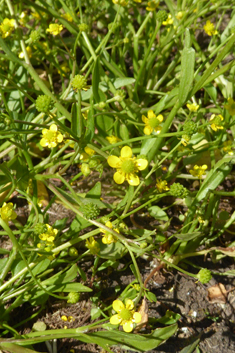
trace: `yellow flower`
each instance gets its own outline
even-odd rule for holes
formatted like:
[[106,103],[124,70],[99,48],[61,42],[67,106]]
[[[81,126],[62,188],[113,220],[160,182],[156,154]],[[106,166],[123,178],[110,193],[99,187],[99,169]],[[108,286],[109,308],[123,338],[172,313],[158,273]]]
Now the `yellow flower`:
[[113,3],[118,5],[125,6],[128,4],[128,0],[112,0]]
[[80,160],[86,161],[95,154],[95,151],[92,149],[86,146],[84,150],[86,152],[82,152],[80,156]]
[[28,12],[25,11],[21,12],[21,13],[19,17],[19,21],[20,25],[25,26],[26,23],[28,19],[27,18],[27,13]]
[[43,241],[44,241],[50,245],[54,240],[58,232],[58,230],[53,228],[53,227],[48,224],[46,224],[47,230],[46,232],[39,235],[39,238]]
[[189,103],[191,104],[186,104],[186,105],[190,112],[197,112],[198,108],[199,110],[199,105],[198,105],[195,103]]
[[141,3],[143,1],[141,0],[134,0],[134,2]]
[[118,142],[123,141],[121,139],[113,135],[109,136],[106,137],[106,138],[109,142],[110,144],[114,144]]
[[15,211],[13,209],[13,203],[8,203],[4,202],[3,205],[0,210],[0,214],[1,218],[6,222],[10,222],[8,221],[12,220],[16,219],[17,215]]
[[161,194],[163,191],[168,191],[169,189],[169,187],[167,185],[167,181],[160,179],[159,178],[156,182],[156,187]]
[[161,126],[158,125],[163,121],[163,116],[161,115],[156,116],[153,111],[154,110],[149,110],[147,114],[148,118],[143,115],[142,116],[142,120],[145,124],[144,133],[146,135],[150,135],[154,130],[156,133],[160,133],[161,129]]
[[10,34],[11,36],[11,34],[15,27],[15,21],[16,20],[12,19],[5,18],[1,24],[0,25],[0,31],[2,38],[7,38]]
[[209,19],[204,26],[205,27],[203,27],[207,35],[208,34],[210,36],[218,34],[218,32],[219,31],[215,30],[214,25]]
[[136,159],[136,157],[132,157],[132,149],[128,146],[124,146],[121,150],[121,155],[120,157],[114,156],[113,155],[109,156],[107,161],[110,166],[117,169],[117,171],[114,175],[113,177],[114,181],[118,184],[122,184],[126,179],[130,185],[135,185],[133,186],[139,185],[140,181],[138,176],[136,174],[137,171],[143,170],[147,167],[148,163],[148,161],[144,159]]
[[57,35],[63,30],[63,26],[60,24],[54,24],[52,23],[50,24],[48,29],[46,29],[46,31],[56,36]]
[[162,22],[162,23],[164,26],[171,25],[173,24],[173,20],[171,14],[169,14],[167,20]]
[[[110,244],[114,242],[117,242],[118,239],[112,234],[105,230],[101,228],[100,227],[100,231],[103,233],[104,233],[102,240],[103,243],[106,244]],[[109,221],[105,223],[105,226],[111,229],[113,229],[113,227],[112,223]],[[118,229],[114,229],[118,234],[119,232],[119,230]]]
[[58,131],[57,130],[57,126],[54,124],[52,124],[49,129],[43,129],[42,132],[43,137],[40,141],[40,145],[43,147],[47,147],[50,148],[55,147],[60,143],[63,141],[63,135]]
[[66,73],[70,72],[70,69],[67,62],[63,61],[65,62],[62,62],[60,65],[60,69],[58,69],[58,73],[62,75],[64,78],[66,75]]
[[180,20],[183,18],[184,14],[184,12],[183,11],[179,11],[176,16],[177,19]]
[[182,135],[181,142],[185,147],[187,146],[189,141],[190,141],[190,137],[189,136],[185,134],[186,135]]
[[213,131],[216,131],[220,129],[223,129],[223,126],[220,125],[221,121],[225,120],[224,119],[222,115],[218,115],[212,114],[210,118],[210,122],[211,128]]
[[34,11],[31,13],[33,17],[37,20],[41,20],[43,18],[47,17],[47,14],[45,12],[41,12],[39,13]]
[[99,245],[97,241],[93,238],[95,237],[91,237],[88,239],[86,239],[86,244],[85,242],[86,247],[90,250],[91,253],[95,255],[96,254],[98,253],[100,249],[99,250]]
[[149,11],[154,11],[159,5],[159,1],[154,1],[154,0],[152,1],[148,1],[147,4],[146,10]]
[[223,148],[224,152],[225,152],[230,155],[233,155],[234,154],[232,150],[232,141],[231,140],[223,142]]
[[193,170],[189,170],[190,174],[200,179],[203,178],[201,177],[207,173],[205,172],[208,167],[206,166],[208,165],[204,165],[200,166],[196,165],[193,168]]
[[61,17],[62,17],[68,21],[69,22],[73,22],[73,18],[72,17],[69,13],[64,13],[66,14],[62,14]]
[[227,109],[230,115],[235,115],[235,100],[234,102],[233,98],[228,98],[228,100],[227,104],[224,105],[224,108]]
[[141,314],[137,312],[134,312],[134,304],[132,300],[128,299],[125,302],[125,306],[123,302],[119,300],[115,300],[113,303],[113,308],[117,313],[110,318],[110,323],[113,325],[119,325],[123,326],[123,330],[126,332],[130,332],[132,331],[134,327],[134,323],[139,323],[141,320]]
[[[28,46],[26,47],[26,51],[27,53],[29,58],[33,57],[32,56],[32,50],[30,46]],[[19,55],[18,57],[21,59],[24,59],[25,57],[23,50]]]

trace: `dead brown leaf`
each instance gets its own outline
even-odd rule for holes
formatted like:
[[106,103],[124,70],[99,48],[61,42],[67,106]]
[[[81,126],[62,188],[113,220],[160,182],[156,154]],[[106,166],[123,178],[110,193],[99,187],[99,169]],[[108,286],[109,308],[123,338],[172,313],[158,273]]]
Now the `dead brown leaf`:
[[207,289],[208,291],[208,299],[211,303],[224,304],[227,302],[227,292],[223,284],[219,283]]

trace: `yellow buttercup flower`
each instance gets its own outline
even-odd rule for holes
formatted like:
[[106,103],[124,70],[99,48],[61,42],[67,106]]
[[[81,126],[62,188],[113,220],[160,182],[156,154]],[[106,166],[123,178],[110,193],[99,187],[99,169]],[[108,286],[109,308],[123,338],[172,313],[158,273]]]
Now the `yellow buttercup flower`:
[[201,177],[207,173],[205,172],[208,167],[206,166],[208,165],[204,165],[200,166],[196,165],[193,168],[193,170],[189,170],[190,174],[200,179],[203,178]]
[[56,36],[57,35],[63,30],[63,26],[60,24],[52,24],[52,23],[48,26],[50,27],[46,29],[46,31]]
[[123,330],[126,332],[130,332],[134,329],[134,324],[137,323],[141,322],[141,314],[133,310],[134,308],[134,304],[132,300],[128,299],[127,299],[124,304],[123,302],[119,300],[115,300],[113,303],[113,308],[117,313],[110,318],[110,323],[113,325],[119,325],[123,326]]
[[147,167],[148,163],[149,162],[145,159],[136,159],[136,157],[132,157],[132,150],[129,146],[125,146],[121,149],[121,153],[120,157],[114,156],[113,155],[109,156],[107,161],[110,166],[117,169],[117,172],[113,175],[114,180],[117,184],[121,184],[126,180],[127,180],[129,184],[134,186],[139,185],[140,181],[138,176],[136,174],[138,171],[143,170]]
[[118,142],[123,141],[121,139],[113,135],[109,136],[106,137],[106,138],[109,142],[110,144],[114,144]]
[[60,69],[58,69],[58,73],[62,75],[64,78],[66,75],[66,73],[70,72],[70,69],[67,62],[63,61],[65,62],[62,62],[60,65]]
[[164,191],[168,191],[169,189],[170,188],[166,185],[168,185],[166,180],[158,179],[156,182],[156,186],[157,190],[161,193]]
[[173,20],[171,14],[169,14],[167,20],[166,20],[161,23],[165,26],[174,24],[173,23]]
[[150,135],[154,130],[156,133],[160,133],[161,129],[161,126],[158,125],[163,121],[163,116],[161,115],[156,116],[153,111],[154,110],[149,110],[147,114],[147,117],[143,115],[142,116],[142,120],[145,124],[144,133],[146,135]]
[[218,115],[212,114],[210,118],[210,122],[211,128],[213,131],[216,131],[220,129],[223,129],[223,126],[219,125],[222,123],[220,122],[224,120],[224,119],[222,115]]
[[184,135],[182,135],[181,139],[181,143],[186,147],[188,144],[190,140],[190,137],[186,134]]
[[231,140],[223,142],[223,151],[230,155],[233,155],[234,153],[232,149],[232,146],[233,144]]
[[73,22],[73,18],[72,17],[69,13],[64,13],[66,14],[62,14],[61,17],[62,17],[68,21],[69,22]]
[[54,240],[58,232],[58,230],[53,228],[53,227],[48,224],[46,224],[47,230],[46,232],[39,235],[39,238],[43,241],[44,241],[50,245]]
[[15,21],[16,20],[12,19],[5,18],[1,24],[0,25],[0,31],[2,38],[7,38],[11,34],[15,27]]
[[205,27],[203,27],[207,35],[208,34],[210,36],[218,34],[218,33],[217,29],[216,31],[214,25],[209,19],[204,26]]
[[10,222],[8,221],[12,220],[16,219],[17,215],[15,211],[13,209],[13,203],[8,203],[4,202],[3,205],[0,210],[0,215],[2,219],[6,222]]
[[46,147],[51,148],[55,147],[60,143],[63,141],[63,135],[58,131],[57,130],[57,126],[54,124],[52,124],[49,129],[43,129],[42,132],[43,137],[40,141],[40,145],[43,147]]
[[177,19],[180,20],[182,19],[185,13],[184,11],[179,11],[176,16]]
[[229,97],[231,98],[228,98],[228,100],[227,104],[224,105],[224,108],[227,109],[230,115],[235,115],[235,100],[234,102],[233,98]]
[[[118,239],[111,233],[110,233],[107,231],[101,228],[100,227],[100,231],[105,234],[103,234],[102,242],[105,244],[110,244],[114,242],[117,242]],[[113,229],[113,226],[111,222],[109,221],[105,223],[105,226],[111,229]],[[117,228],[113,230],[117,232],[118,234],[119,232],[119,230]]]
[[112,0],[113,3],[118,5],[125,6],[128,4],[128,0]]
[[190,112],[197,112],[198,108],[199,110],[199,105],[198,105],[195,103],[188,103],[190,104],[186,104],[186,105]]
[[95,151],[92,149],[86,146],[84,150],[86,152],[82,152],[80,156],[80,160],[86,161],[95,154]]
[[[26,51],[27,53],[29,58],[33,57],[32,56],[32,50],[30,46],[28,46],[26,47]],[[24,59],[25,57],[23,50],[19,55],[18,57],[21,59]]]
[[96,255],[99,251],[100,250],[98,242],[93,238],[95,237],[91,237],[87,239],[86,240],[85,246],[86,244],[86,246],[90,251],[93,255]]
[[152,1],[148,1],[147,4],[146,10],[148,11],[152,11],[156,10],[156,9],[159,5],[159,1],[154,1],[154,0]]

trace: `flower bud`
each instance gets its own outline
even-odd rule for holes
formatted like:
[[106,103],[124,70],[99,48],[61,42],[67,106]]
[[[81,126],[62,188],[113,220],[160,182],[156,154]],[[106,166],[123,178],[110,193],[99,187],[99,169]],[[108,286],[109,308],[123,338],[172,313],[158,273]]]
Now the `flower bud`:
[[70,292],[68,295],[67,303],[74,304],[78,302],[80,298],[80,293],[74,292]]

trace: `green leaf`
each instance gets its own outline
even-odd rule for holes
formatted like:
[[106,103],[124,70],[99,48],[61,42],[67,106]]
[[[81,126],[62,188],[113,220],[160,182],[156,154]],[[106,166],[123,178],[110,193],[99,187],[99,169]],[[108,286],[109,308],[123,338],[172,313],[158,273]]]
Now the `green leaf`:
[[156,219],[162,221],[167,221],[169,220],[168,216],[165,211],[164,211],[158,206],[152,206],[148,208],[149,214]]
[[123,86],[126,86],[135,82],[135,79],[130,77],[126,77],[122,78],[118,78],[114,80],[114,84],[113,82],[115,88],[117,89]]
[[214,190],[223,182],[227,175],[231,172],[232,166],[233,165],[226,164],[222,164],[219,168],[215,168],[210,171],[205,179],[201,188],[196,196],[194,200],[194,204],[200,201],[205,198],[208,192]]
[[187,100],[188,95],[191,89],[194,77],[195,54],[195,50],[192,48],[184,48],[182,52],[181,65],[181,76],[179,88],[179,102],[183,105]]
[[114,261],[118,259],[119,259],[125,255],[127,251],[124,245],[118,241],[118,242],[110,244],[104,244],[102,243],[102,239],[98,239],[97,241],[99,245],[100,249],[98,256],[102,258],[107,259]]
[[100,72],[99,68],[100,64],[99,62],[99,58],[98,57],[95,61],[93,69],[92,78],[92,90],[95,102],[98,103],[100,102],[99,88],[100,76]]
[[196,339],[194,342],[182,349],[179,353],[193,353],[198,344],[199,344],[200,340],[201,339]]
[[170,325],[175,324],[179,319],[180,321],[181,316],[180,314],[173,312],[169,310],[167,310],[165,315],[161,318],[156,320],[156,321],[161,323],[165,325]]
[[[92,333],[88,333],[87,336],[95,340],[97,344],[101,346],[108,345],[121,345],[129,349],[134,349],[138,351],[145,352],[149,350],[154,349],[161,344],[175,333],[178,327],[177,324],[163,328],[160,328],[153,331],[153,333],[144,335],[138,334],[129,333],[113,330],[111,335],[109,331],[101,331]],[[86,336],[82,336],[78,338],[84,342],[88,342]]]
[[78,271],[77,266],[75,263],[70,269],[65,272],[63,271],[58,272],[58,273],[51,277],[41,282],[42,286],[52,285],[60,283],[61,284],[70,282],[74,279],[76,278]]
[[40,352],[24,347],[22,347],[16,344],[12,343],[5,342],[1,342],[0,344],[0,348],[4,350],[6,353],[6,351],[12,353],[38,353]]

